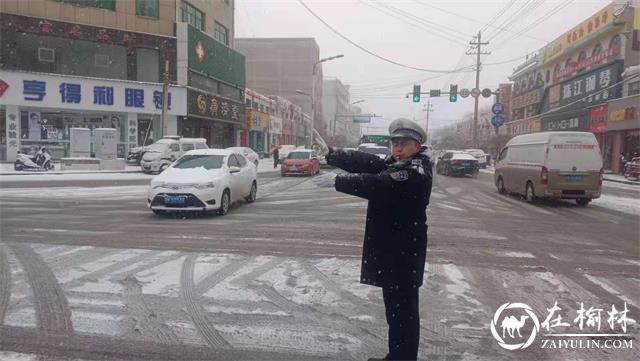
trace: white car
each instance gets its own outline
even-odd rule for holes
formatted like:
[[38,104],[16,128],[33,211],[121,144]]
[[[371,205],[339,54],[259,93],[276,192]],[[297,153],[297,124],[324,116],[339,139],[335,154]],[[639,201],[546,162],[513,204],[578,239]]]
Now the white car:
[[225,149],[229,150],[243,154],[247,159],[249,162],[255,164],[256,168],[257,166],[258,168],[260,156],[252,149],[247,147],[230,147]]
[[388,147],[374,145],[372,146],[368,146],[364,147],[360,146],[358,150],[365,153],[377,155],[378,157],[382,159],[386,159],[391,153]]
[[475,157],[478,161],[480,168],[486,168],[487,164],[487,159],[486,155],[484,151],[480,149],[465,149],[465,152]]
[[257,168],[247,161],[245,157],[238,152],[224,149],[192,150],[186,153],[159,175],[152,179],[148,192],[147,206],[157,215],[178,211],[200,211],[209,212],[216,211],[222,216],[227,213],[232,203],[243,199],[250,203],[256,199],[257,187]]

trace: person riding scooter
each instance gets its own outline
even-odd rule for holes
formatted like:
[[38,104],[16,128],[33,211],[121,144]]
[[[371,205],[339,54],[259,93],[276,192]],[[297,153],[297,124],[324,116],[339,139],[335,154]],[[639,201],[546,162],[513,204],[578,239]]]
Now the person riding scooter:
[[54,169],[54,165],[51,161],[51,155],[47,152],[45,147],[42,146],[35,155],[31,156],[18,151],[17,157],[14,163],[14,168],[16,171],[29,170],[44,170],[46,171]]

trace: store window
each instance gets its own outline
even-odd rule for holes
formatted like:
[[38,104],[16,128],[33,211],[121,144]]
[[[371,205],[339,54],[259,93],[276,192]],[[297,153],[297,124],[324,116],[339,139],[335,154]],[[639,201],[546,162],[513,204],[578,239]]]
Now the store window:
[[550,81],[550,70],[547,70],[546,72],[545,79],[545,83],[547,83],[547,85]]
[[560,64],[556,64],[555,68],[554,66],[554,70],[553,72],[554,76],[558,76],[557,75],[559,72],[561,68]]
[[[3,33],[2,48],[3,68],[9,70],[22,70],[40,72],[114,79],[128,79],[127,68],[127,54],[126,47],[120,45],[108,44],[76,39],[69,39],[25,33]],[[7,44],[11,44],[10,48]]]
[[628,96],[636,95],[640,94],[640,81],[636,81],[634,82],[630,82],[628,86]]
[[536,82],[535,86],[538,87],[542,87],[544,84],[543,78],[541,73],[538,73],[536,78]]
[[565,64],[565,68],[569,66],[572,61],[572,58],[570,57],[566,60]]
[[600,43],[599,43],[595,45],[592,52],[592,56],[594,56],[598,54],[602,51],[602,47]]
[[159,0],[136,0],[136,15],[150,17],[155,18],[159,18]]
[[215,22],[214,37],[215,39],[224,44],[228,46],[229,45],[229,41],[228,30],[226,27],[221,24],[217,22]]
[[93,7],[110,10],[115,11],[116,0],[57,0],[59,1],[70,4],[89,7]]
[[617,34],[612,37],[612,38],[609,45],[609,48],[613,47],[617,45],[620,45],[621,40],[620,35]]
[[159,57],[159,51],[155,49],[137,48],[136,51],[136,77],[138,81],[155,82],[160,82]]
[[193,26],[202,31],[205,31],[205,17],[204,13],[192,5],[186,2],[187,1],[182,1],[181,6],[181,14],[182,22],[185,22]]

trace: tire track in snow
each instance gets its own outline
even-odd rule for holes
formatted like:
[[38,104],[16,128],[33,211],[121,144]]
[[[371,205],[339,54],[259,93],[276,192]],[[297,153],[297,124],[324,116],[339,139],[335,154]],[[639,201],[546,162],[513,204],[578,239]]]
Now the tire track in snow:
[[157,314],[151,310],[144,300],[143,297],[141,284],[135,276],[129,276],[119,282],[123,285],[123,300],[128,312],[127,318],[131,319],[135,324],[133,331],[137,332],[143,337],[151,341],[159,341],[164,344],[176,344],[180,343],[178,338],[170,328],[159,320]]
[[17,244],[10,246],[12,251],[20,263],[26,274],[33,293],[34,303],[38,328],[44,331],[44,336],[47,337],[52,334],[65,336],[69,338],[73,337],[73,325],[71,319],[71,311],[63,290],[59,284],[55,276],[41,257],[27,245]]
[[195,293],[194,278],[195,263],[197,258],[197,254],[190,254],[185,259],[182,267],[181,274],[180,284],[183,298],[186,306],[186,310],[197,330],[204,340],[211,348],[216,349],[220,348],[225,349],[231,348],[230,344],[224,339],[211,323],[204,308],[198,301],[199,296]]
[[10,300],[11,290],[11,270],[10,270],[8,257],[5,251],[5,247],[0,244],[0,325],[4,324],[4,320],[7,312]]
[[228,264],[222,267],[222,268],[207,276],[195,285],[195,295],[199,297],[223,281],[248,264],[253,259],[249,258],[245,258],[240,260],[233,260]]

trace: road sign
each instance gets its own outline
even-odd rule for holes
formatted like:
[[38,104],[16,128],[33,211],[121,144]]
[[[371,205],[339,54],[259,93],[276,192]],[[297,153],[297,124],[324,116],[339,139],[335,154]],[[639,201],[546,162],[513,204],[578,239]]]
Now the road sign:
[[499,103],[494,103],[491,109],[493,114],[500,114],[504,112],[504,106],[503,104],[498,102]]
[[484,98],[489,98],[493,93],[491,89],[487,88],[484,88],[481,93]]
[[353,116],[353,123],[370,123],[371,121],[371,117],[368,115],[364,115],[366,116]]
[[504,123],[504,119],[502,115],[498,114],[497,114],[493,116],[491,120],[491,124],[496,128],[502,126]]
[[441,90],[437,89],[431,89],[430,92],[430,97],[440,97],[441,93]]
[[479,97],[481,95],[481,91],[477,88],[473,88],[471,91],[471,96],[475,98]]
[[461,89],[459,93],[462,98],[467,98],[470,94],[470,93],[469,89],[465,88],[464,88],[462,89]]

